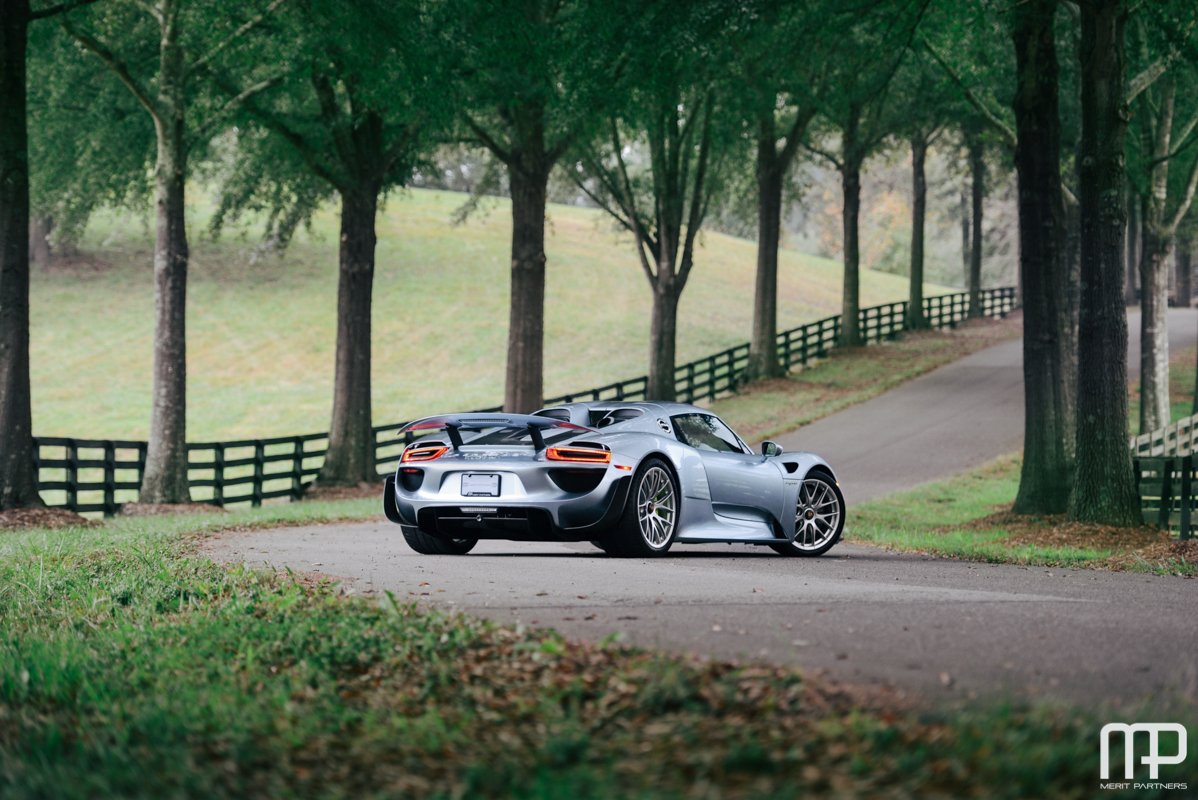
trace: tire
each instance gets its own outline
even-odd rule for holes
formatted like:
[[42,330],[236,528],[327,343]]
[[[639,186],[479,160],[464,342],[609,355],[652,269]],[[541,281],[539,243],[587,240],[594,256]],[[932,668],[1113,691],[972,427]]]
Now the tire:
[[840,540],[844,528],[846,507],[842,493],[833,478],[823,470],[813,470],[806,475],[800,487],[796,515],[796,535],[794,541],[768,545],[783,556],[816,557],[825,553]]
[[602,547],[608,553],[615,556],[648,558],[664,556],[677,534],[681,503],[681,494],[676,476],[668,464],[660,458],[652,457],[643,461],[634,476],[622,515],[612,530],[603,540]]
[[408,545],[416,552],[425,555],[466,555],[477,543],[478,539],[456,539],[444,538],[427,534],[421,531],[416,526],[400,525],[403,535]]

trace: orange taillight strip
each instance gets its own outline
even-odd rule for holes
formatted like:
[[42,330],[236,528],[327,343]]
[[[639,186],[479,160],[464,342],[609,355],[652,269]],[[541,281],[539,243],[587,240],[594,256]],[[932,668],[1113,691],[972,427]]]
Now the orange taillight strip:
[[590,463],[605,464],[611,462],[612,456],[610,451],[591,448],[563,447],[548,447],[546,453],[547,460],[581,463]]
[[407,450],[402,454],[401,462],[425,462],[434,460],[439,458],[448,452],[449,448],[445,446],[437,446],[433,447],[414,447]]

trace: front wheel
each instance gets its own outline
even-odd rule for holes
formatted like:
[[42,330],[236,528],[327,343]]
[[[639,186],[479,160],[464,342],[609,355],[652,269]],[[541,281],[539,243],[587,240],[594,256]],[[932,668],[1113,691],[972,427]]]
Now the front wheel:
[[796,533],[794,541],[769,545],[778,553],[788,556],[814,557],[824,554],[840,539],[845,522],[845,500],[835,481],[824,472],[810,472],[800,486],[796,510]]
[[655,557],[663,555],[669,550],[677,531],[680,508],[680,493],[677,481],[670,466],[660,458],[650,458],[643,462],[634,476],[623,514],[614,528],[603,541],[605,551],[612,555],[628,557]]
[[406,525],[400,525],[403,535],[408,545],[416,552],[425,555],[465,555],[477,544],[478,540],[470,538],[464,539],[453,539],[434,536],[424,533],[414,526]]

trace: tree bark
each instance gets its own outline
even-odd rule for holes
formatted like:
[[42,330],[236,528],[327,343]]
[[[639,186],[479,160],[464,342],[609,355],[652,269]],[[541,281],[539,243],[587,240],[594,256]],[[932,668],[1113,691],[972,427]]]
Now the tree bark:
[[1072,467],[1069,444],[1072,423],[1065,384],[1067,307],[1066,302],[1066,269],[1063,262],[1065,209],[1061,191],[1058,65],[1052,26],[1058,0],[1031,0],[1013,7],[1011,32],[1016,58],[1017,87],[1014,102],[1017,138],[1015,161],[1018,177],[1018,202],[1021,276],[1024,296],[1025,437],[1021,477],[1014,511],[1026,514],[1060,513],[1066,509],[1069,497]]
[[675,361],[677,310],[680,295],[675,286],[671,268],[666,266],[659,273],[659,279],[654,287],[650,340],[650,362],[647,392],[647,400],[668,402],[675,400]]
[[967,289],[969,285],[971,254],[971,243],[970,204],[966,191],[961,191],[959,197],[959,214],[961,231],[962,259],[962,285]]
[[767,122],[763,122],[757,143],[757,157],[756,164],[758,220],[757,263],[753,324],[748,370],[750,379],[775,378],[785,373],[777,357],[777,276],[780,239],[782,196],[782,167],[775,149],[776,141],[772,117]]
[[509,171],[510,177],[513,224],[511,251],[511,297],[504,409],[509,412],[530,413],[540,407],[543,399],[543,355],[545,272],[546,262],[544,239],[548,170],[539,168],[528,170],[514,166]]
[[29,227],[29,259],[32,264],[44,265],[49,263],[52,254],[49,239],[53,226],[53,218],[47,215],[37,215],[32,217]]
[[983,218],[985,194],[985,172],[984,147],[979,137],[972,136],[969,143],[969,156],[971,175],[972,225],[972,241],[970,249],[969,276],[969,317],[978,319],[983,315],[981,305],[981,276],[984,236]]
[[1145,127],[1144,146],[1154,162],[1149,172],[1149,191],[1145,199],[1141,236],[1142,250],[1140,263],[1141,295],[1141,432],[1155,430],[1170,423],[1168,343],[1167,325],[1170,269],[1176,234],[1176,223],[1168,219],[1170,153],[1177,82],[1168,74],[1161,79],[1154,108]]
[[1168,262],[1172,252],[1172,238],[1163,236],[1150,224],[1145,224],[1142,234],[1143,248],[1140,265],[1141,301],[1141,382],[1140,433],[1157,430],[1170,422],[1168,342],[1167,324],[1168,304]]
[[841,165],[843,206],[844,269],[840,345],[845,346],[857,346],[862,344],[859,316],[859,260],[860,172],[863,160],[859,153],[860,145],[859,139],[860,109],[854,106],[850,108],[842,134],[843,165]]
[[[182,107],[171,103],[171,110],[157,125],[158,143],[155,173],[157,226],[154,256],[155,295],[155,328],[151,419],[145,471],[139,497],[141,503],[184,503],[190,501],[186,444],[186,289],[189,252],[185,226],[185,197],[186,155]],[[169,81],[164,77],[163,86],[169,90]]]
[[376,217],[379,185],[371,185],[341,191],[341,213],[337,321],[337,336],[333,406],[328,450],[317,480],[321,485],[351,485],[378,480],[375,468],[371,400],[371,316],[376,237]]
[[1126,282],[1125,303],[1132,306],[1138,302],[1136,279],[1140,261],[1140,247],[1139,243],[1140,225],[1140,198],[1130,186],[1127,194],[1128,208],[1127,240],[1125,266]]
[[1185,308],[1191,307],[1193,303],[1193,263],[1190,249],[1184,244],[1175,250],[1176,255],[1177,281],[1174,304],[1178,307]]
[[1068,514],[1074,520],[1130,527],[1141,522],[1140,501],[1128,446],[1127,331],[1123,292],[1125,210],[1123,204],[1125,180],[1124,153],[1127,113],[1124,84],[1124,27],[1126,10],[1122,0],[1097,0],[1080,4],[1081,27],[1080,60],[1082,121],[1079,167],[1079,199],[1081,210],[1081,279],[1077,430],[1077,471]]
[[189,253],[185,224],[185,188],[187,165],[183,52],[178,40],[178,11],[164,8],[160,43],[156,127],[157,155],[155,168],[156,236],[154,255],[155,295],[155,328],[151,419],[145,469],[138,501],[148,503],[190,503],[186,441],[186,290]]
[[913,202],[912,206],[912,230],[909,278],[909,294],[907,312],[907,327],[913,331],[927,327],[923,312],[923,298],[926,204],[927,200],[926,157],[928,146],[927,139],[920,135],[911,137]]
[[29,213],[26,107],[26,55],[29,9],[27,0],[5,0],[0,6],[0,510],[42,505],[37,489],[32,432],[29,369],[29,284],[28,241]]

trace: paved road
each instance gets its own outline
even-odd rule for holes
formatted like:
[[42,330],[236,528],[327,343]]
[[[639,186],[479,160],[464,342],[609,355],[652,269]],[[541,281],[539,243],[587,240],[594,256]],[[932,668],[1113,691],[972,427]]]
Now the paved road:
[[[1017,339],[975,353],[875,398],[777,439],[787,450],[808,450],[825,455],[836,469],[848,503],[860,502],[968,470],[1003,454],[1019,451],[1023,440],[1022,340]],[[1192,346],[1198,338],[1198,309],[1172,309],[1169,313],[1170,350]],[[1129,369],[1132,378],[1139,378],[1139,311],[1129,314]]]
[[[981,695],[1052,696],[1079,702],[1139,698],[1156,691],[1198,697],[1198,665],[1192,651],[1198,636],[1198,584],[1181,579],[934,560],[843,543],[821,559],[784,559],[750,548],[679,548],[667,560],[610,560],[586,545],[484,542],[467,558],[419,556],[405,547],[393,525],[372,523],[227,534],[207,544],[214,557],[355,577],[362,589],[391,590],[399,596],[525,624],[555,627],[567,635],[598,639],[617,631],[639,645],[725,657],[761,658],[822,670],[845,680],[883,683],[938,700],[963,700]],[[1018,341],[985,350],[782,439],[787,444],[824,452],[840,470],[850,503],[942,477],[1019,448],[1022,434],[1022,375]],[[1195,311],[1171,313],[1174,347],[1194,343],[1198,326]],[[1138,352],[1136,323],[1133,319],[1133,352]]]

